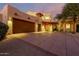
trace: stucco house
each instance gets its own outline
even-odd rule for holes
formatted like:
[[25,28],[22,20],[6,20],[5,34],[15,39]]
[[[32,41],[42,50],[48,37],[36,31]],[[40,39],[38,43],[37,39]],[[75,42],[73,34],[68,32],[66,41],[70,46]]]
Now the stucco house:
[[41,20],[43,19],[35,16],[32,16],[21,11],[14,7],[10,5],[5,5],[1,11],[0,9],[0,21],[8,25],[9,27],[8,34],[19,33],[33,32],[37,32],[42,31],[43,32],[47,31],[52,32],[54,27],[57,25],[57,22],[53,22],[49,20],[53,20],[51,19],[48,20],[50,21],[45,21]]

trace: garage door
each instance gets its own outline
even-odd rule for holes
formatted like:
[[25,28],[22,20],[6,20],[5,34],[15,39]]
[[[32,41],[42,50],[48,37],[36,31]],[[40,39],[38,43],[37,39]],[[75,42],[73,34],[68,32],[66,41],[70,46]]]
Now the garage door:
[[34,32],[35,30],[35,23],[30,22],[19,19],[13,18],[13,33],[21,33]]

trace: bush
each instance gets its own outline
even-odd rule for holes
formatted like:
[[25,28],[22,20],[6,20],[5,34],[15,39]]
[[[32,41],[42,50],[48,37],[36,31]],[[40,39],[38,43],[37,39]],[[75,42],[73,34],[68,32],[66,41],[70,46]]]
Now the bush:
[[8,30],[8,26],[5,24],[1,22],[0,23],[0,41],[2,41],[5,37]]

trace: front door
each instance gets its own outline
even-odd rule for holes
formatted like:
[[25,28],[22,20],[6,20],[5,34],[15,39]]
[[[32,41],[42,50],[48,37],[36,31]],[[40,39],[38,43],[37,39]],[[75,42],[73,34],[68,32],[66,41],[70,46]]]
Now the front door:
[[41,24],[38,24],[38,31],[41,31]]

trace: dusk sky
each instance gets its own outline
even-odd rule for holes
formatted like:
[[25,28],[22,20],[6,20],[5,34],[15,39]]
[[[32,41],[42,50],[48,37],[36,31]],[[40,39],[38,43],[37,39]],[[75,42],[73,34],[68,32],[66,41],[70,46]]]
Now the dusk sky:
[[[57,14],[61,13],[62,9],[65,4],[63,3],[19,3],[13,4],[14,3],[10,4],[10,5],[15,7],[22,11],[26,12],[31,10],[34,11],[41,12],[39,11],[43,12],[46,12],[51,14],[53,18],[56,14]],[[4,6],[5,5],[7,4],[3,3],[5,4],[1,3],[0,3],[0,11]]]

